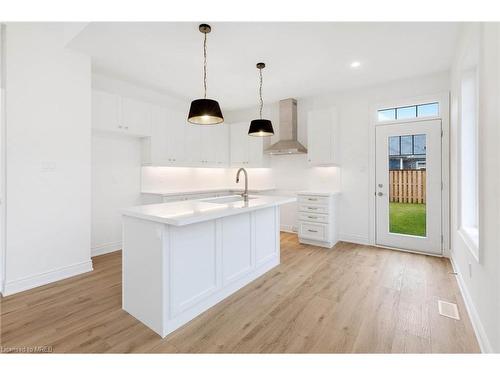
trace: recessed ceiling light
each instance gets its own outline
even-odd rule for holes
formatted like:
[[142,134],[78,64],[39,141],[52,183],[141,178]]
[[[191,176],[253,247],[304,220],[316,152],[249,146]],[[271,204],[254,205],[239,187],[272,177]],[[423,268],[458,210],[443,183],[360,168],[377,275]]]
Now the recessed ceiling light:
[[361,63],[359,61],[355,61],[351,63],[350,66],[352,68],[357,68],[361,66]]

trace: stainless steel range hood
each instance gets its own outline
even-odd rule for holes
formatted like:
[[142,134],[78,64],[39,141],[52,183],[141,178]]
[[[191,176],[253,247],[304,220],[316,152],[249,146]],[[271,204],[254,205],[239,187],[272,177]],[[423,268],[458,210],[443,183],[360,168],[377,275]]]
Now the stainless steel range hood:
[[275,155],[294,154],[300,154],[307,153],[307,149],[297,141],[297,100],[290,98],[279,101],[279,141],[267,148],[264,152],[267,154]]

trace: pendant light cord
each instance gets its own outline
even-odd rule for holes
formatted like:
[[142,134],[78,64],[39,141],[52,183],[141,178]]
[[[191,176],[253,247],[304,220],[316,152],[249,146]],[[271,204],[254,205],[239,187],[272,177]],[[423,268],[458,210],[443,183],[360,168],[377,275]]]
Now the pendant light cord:
[[203,68],[204,72],[204,97],[206,100],[207,94],[207,35],[208,34],[204,33],[204,64]]
[[259,68],[260,80],[259,92],[260,104],[260,108],[259,112],[260,116],[260,119],[262,119],[263,101],[262,96],[263,78],[262,72],[262,68]]

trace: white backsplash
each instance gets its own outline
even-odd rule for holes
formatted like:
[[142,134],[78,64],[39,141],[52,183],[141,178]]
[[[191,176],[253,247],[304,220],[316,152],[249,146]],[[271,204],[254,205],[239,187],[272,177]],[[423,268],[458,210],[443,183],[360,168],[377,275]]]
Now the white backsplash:
[[[148,192],[184,190],[221,188],[232,187],[243,187],[242,183],[236,184],[235,179],[237,168],[202,168],[180,167],[142,167],[142,192]],[[249,176],[249,189],[256,189],[274,188],[276,186],[273,180],[272,170],[269,168],[247,168]]]

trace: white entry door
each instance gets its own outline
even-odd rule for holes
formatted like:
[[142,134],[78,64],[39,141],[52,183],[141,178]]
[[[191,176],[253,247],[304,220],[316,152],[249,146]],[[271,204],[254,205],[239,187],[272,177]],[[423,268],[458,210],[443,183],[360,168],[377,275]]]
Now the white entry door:
[[442,254],[441,200],[442,195],[441,186],[441,120],[436,120],[382,125],[376,126],[376,241],[377,245],[397,248],[433,254]]

